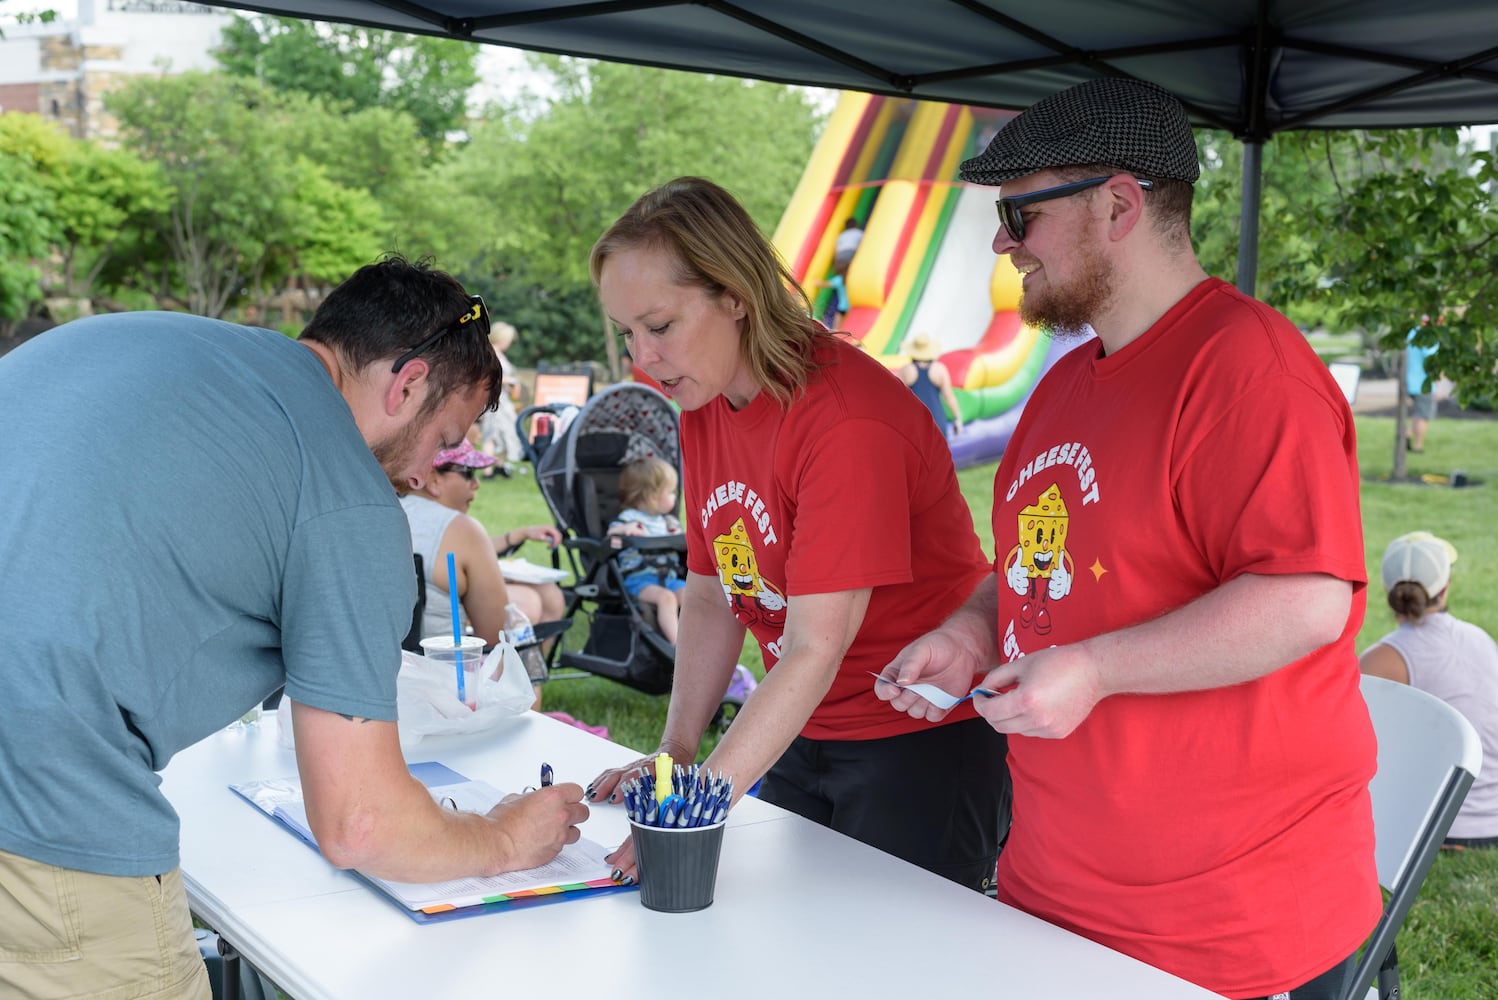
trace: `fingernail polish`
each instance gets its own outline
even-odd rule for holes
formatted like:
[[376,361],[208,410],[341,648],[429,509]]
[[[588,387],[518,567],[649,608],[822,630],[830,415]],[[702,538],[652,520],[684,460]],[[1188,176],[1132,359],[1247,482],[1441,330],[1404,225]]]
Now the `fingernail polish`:
[[591,801],[595,798],[596,791],[593,785],[589,784],[585,790],[585,798]]
[[627,886],[635,884],[636,879],[632,876],[625,876],[622,880],[622,884]]
[[615,868],[611,874],[611,881],[619,882],[623,880],[623,874],[621,869]]

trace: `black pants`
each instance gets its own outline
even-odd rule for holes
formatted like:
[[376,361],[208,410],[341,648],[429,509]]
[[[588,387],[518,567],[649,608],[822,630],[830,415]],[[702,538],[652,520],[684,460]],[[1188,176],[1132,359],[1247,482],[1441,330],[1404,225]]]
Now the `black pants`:
[[1273,1000],[1277,997],[1292,1000],[1340,1000],[1345,994],[1354,974],[1356,953],[1348,957],[1326,972],[1290,991],[1257,1000]]
[[1007,739],[979,718],[882,739],[853,741],[814,740],[798,737],[766,775],[758,797],[975,890],[984,891],[992,881],[1001,835],[1008,822],[1009,778],[1006,761]]

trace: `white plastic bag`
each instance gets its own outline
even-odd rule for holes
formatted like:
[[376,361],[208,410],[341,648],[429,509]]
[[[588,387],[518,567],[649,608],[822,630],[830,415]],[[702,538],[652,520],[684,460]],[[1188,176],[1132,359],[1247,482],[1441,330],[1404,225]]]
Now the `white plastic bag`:
[[[400,740],[403,747],[413,745],[426,736],[471,734],[487,731],[506,720],[523,714],[534,703],[534,693],[524,665],[514,647],[507,643],[498,643],[486,657],[474,710],[457,700],[452,664],[439,662],[410,652],[404,652],[398,680],[398,707]],[[492,676],[498,670],[498,679]]]
[[[486,656],[475,709],[470,709],[457,699],[452,664],[443,663],[403,650],[398,680],[398,731],[402,748],[409,748],[428,736],[477,734],[490,730],[527,711],[533,703],[534,695],[525,667],[515,649],[507,643],[499,643]],[[278,737],[283,746],[293,747],[290,699],[282,697],[277,717]]]

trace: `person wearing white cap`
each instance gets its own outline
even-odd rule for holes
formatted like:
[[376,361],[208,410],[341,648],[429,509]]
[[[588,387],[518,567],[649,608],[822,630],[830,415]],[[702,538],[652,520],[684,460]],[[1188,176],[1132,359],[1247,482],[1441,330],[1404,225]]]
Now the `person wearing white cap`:
[[[1411,685],[1442,699],[1463,714],[1479,732],[1485,761],[1498,761],[1498,643],[1480,627],[1452,616],[1447,607],[1452,566],[1458,559],[1454,545],[1425,531],[1416,531],[1392,540],[1382,560],[1382,581],[1399,627],[1365,651],[1360,658],[1361,672]],[[1498,767],[1485,767],[1469,791],[1444,843],[1448,848],[1498,847]]]

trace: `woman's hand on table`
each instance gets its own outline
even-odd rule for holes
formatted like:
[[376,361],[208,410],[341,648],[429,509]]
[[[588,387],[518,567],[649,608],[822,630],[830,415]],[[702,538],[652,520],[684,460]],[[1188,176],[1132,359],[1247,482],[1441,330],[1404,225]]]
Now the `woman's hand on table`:
[[[628,764],[604,771],[590,783],[583,795],[589,801],[602,801],[610,803],[623,803],[623,783],[630,779],[653,773],[656,759],[662,753],[670,754],[674,761],[691,762],[695,760],[695,754],[664,746],[654,754],[642,757]],[[605,857],[605,861],[615,866],[614,879],[631,885],[638,877],[632,839],[627,837],[618,849]]]
[[613,853],[605,856],[605,862],[614,865],[611,876],[614,881],[626,885],[631,885],[638,881],[638,869],[633,846],[632,836],[628,836],[623,842]]
[[655,760],[662,753],[670,754],[675,762],[689,762],[695,759],[694,755],[679,755],[671,749],[663,747],[657,752],[640,758],[626,765],[606,770],[597,776],[587,787],[584,792],[585,799],[591,802],[602,801],[610,803],[622,803],[624,799],[622,785],[628,779],[654,773]]

